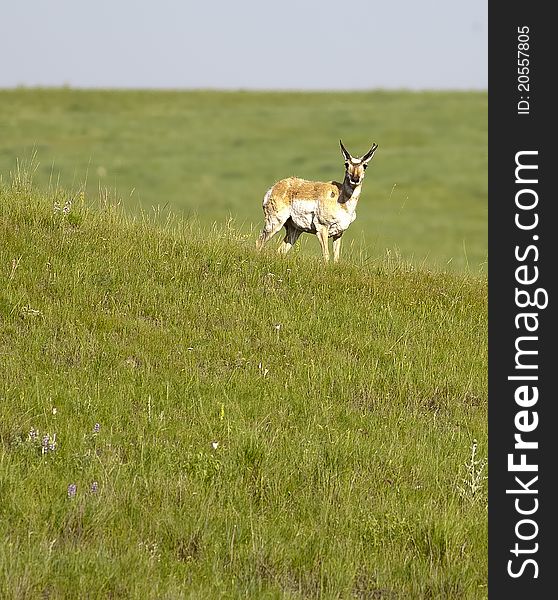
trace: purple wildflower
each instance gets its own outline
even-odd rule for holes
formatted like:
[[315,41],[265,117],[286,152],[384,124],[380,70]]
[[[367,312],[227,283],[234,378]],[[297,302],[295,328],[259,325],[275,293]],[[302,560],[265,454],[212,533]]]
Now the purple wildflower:
[[94,426],[94,433],[96,434],[100,432],[100,424],[98,423],[97,422]]
[[72,499],[73,498],[75,497],[77,490],[77,485],[72,483],[73,484],[69,484],[67,492],[68,498]]
[[38,434],[37,430],[35,430],[32,426],[31,428],[28,435],[29,435],[29,439],[33,441],[37,439]]
[[49,448],[50,438],[49,434],[45,434],[42,439],[42,453],[44,454],[48,452]]
[[91,493],[96,494],[98,490],[98,483],[97,481],[93,481],[91,485]]

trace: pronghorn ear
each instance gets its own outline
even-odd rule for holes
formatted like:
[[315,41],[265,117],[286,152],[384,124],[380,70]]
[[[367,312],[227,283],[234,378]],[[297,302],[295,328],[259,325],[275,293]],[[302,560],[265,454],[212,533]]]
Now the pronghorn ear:
[[340,141],[340,145],[343,156],[346,162],[351,160],[351,156],[344,146],[341,140]]
[[374,143],[370,150],[364,155],[360,159],[362,163],[368,163],[373,157],[375,152],[378,147],[378,145]]

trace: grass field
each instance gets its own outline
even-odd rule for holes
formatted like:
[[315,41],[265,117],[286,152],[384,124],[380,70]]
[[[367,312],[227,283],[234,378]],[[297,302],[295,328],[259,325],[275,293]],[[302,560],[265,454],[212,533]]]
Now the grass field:
[[[350,598],[354,599],[487,598],[487,514],[485,457],[487,452],[486,279],[482,274],[440,272],[379,252],[349,252],[344,263],[325,265],[304,251],[280,260],[272,248],[258,256],[252,234],[219,224],[210,234],[189,219],[129,215],[113,205],[115,200],[87,191],[69,207],[67,191],[42,191],[22,172],[0,184],[0,520],[0,598]],[[114,101],[120,118],[129,109],[113,95],[85,95],[75,108],[85,128],[80,156],[86,161],[90,150],[88,127],[100,129],[95,157],[104,156],[109,174],[118,155],[123,161],[116,182],[121,189],[134,179],[149,198],[168,172],[190,184],[194,173],[217,152],[211,137],[192,142],[169,128],[168,156],[144,147],[134,155],[113,145],[118,120],[89,124],[87,116],[96,102],[100,112]],[[289,154],[286,147],[272,148],[274,134],[252,131],[245,143],[236,142],[233,124],[226,143],[244,156],[255,139],[267,169],[250,188],[243,180],[246,166],[238,159],[239,174],[231,178],[229,206],[213,173],[196,183],[216,210],[244,206],[246,219],[256,210],[265,180],[276,177],[272,156],[276,149],[282,171]],[[387,149],[367,179],[367,200],[388,195],[395,176],[390,157],[434,160],[424,137],[411,127],[415,146],[404,141],[409,131],[400,131],[399,150]],[[57,154],[68,143],[61,176],[66,179],[77,132],[64,130],[68,105],[56,117],[51,95],[46,93],[41,137],[56,140],[39,154]],[[336,167],[334,125],[327,146],[320,140],[304,140],[309,176]],[[19,119],[36,122],[41,96],[18,107]],[[346,113],[356,149],[365,149],[369,135]],[[471,212],[453,225],[476,231],[478,260],[482,228]],[[470,202],[481,212],[482,176]],[[397,135],[382,120],[378,114],[371,129]],[[171,124],[174,95],[159,119]],[[432,245],[432,256],[440,257],[452,246]],[[418,189],[407,171],[403,190]],[[383,219],[396,199],[382,201]],[[255,101],[245,114],[248,122],[259,105]],[[440,164],[431,179],[448,175]],[[418,96],[416,102],[427,112],[431,105]],[[194,163],[177,169],[186,154]],[[63,105],[73,94],[58,92]],[[303,140],[290,124],[289,137]],[[371,210],[361,220],[375,223]],[[128,135],[143,135],[141,124]],[[142,122],[159,122],[153,113]],[[424,206],[443,200],[431,196]],[[48,176],[42,164],[39,181]]]
[[[35,151],[40,164],[35,179],[45,189],[58,183],[76,193],[86,178],[89,195],[96,193],[99,186],[117,190],[125,205],[134,210],[159,206],[188,215],[195,214],[202,225],[225,222],[231,215],[244,232],[262,225],[261,201],[267,188],[277,180],[294,174],[307,179],[331,180],[341,178],[344,171],[337,141],[342,138],[351,153],[362,154],[376,141],[380,146],[367,175],[356,221],[344,237],[371,260],[384,257],[387,251],[433,269],[484,272],[487,255],[487,94],[483,92],[424,92],[295,93],[90,91],[33,89],[0,91],[0,174],[15,169],[16,159],[29,159]],[[318,241],[301,236],[304,254],[318,255]]]

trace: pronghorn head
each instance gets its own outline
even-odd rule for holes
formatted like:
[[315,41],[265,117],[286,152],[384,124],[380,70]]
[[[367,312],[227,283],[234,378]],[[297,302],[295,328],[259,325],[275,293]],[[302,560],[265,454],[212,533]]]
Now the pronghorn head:
[[345,170],[346,168],[345,178],[353,188],[361,184],[364,177],[366,168],[373,157],[378,146],[377,144],[373,144],[370,150],[360,158],[354,158],[346,149],[340,140],[341,149],[345,162]]

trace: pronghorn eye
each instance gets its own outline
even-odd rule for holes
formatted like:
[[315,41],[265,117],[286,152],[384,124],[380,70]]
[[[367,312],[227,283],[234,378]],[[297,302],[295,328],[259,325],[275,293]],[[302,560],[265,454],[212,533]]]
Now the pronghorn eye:
[[363,164],[363,169],[366,169],[368,165],[369,164]]

